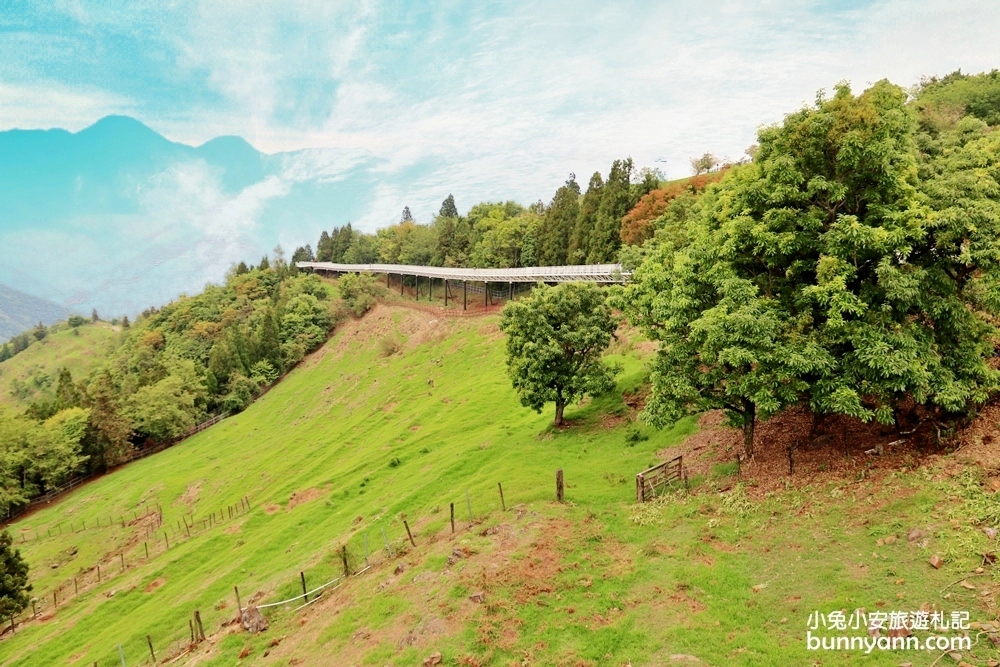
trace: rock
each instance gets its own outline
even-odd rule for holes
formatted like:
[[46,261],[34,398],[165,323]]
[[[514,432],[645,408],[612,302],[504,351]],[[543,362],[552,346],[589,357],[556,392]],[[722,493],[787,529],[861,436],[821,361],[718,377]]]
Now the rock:
[[972,590],[972,591],[976,590],[976,587],[972,584],[966,580],[962,580],[959,585],[967,590]]
[[398,575],[404,572],[406,568],[405,569],[405,564],[401,563],[400,562],[395,569],[394,574]]
[[472,594],[469,598],[472,602],[479,603],[485,603],[485,592],[479,592]]
[[956,662],[961,662],[962,660],[962,656],[960,653],[956,652],[949,652],[948,655],[953,660]]
[[897,536],[895,535],[891,535],[884,538],[884,544],[888,545],[893,543],[897,540]]
[[245,658],[250,655],[251,651],[250,647],[248,646],[243,648],[239,654],[239,659],[241,659]]
[[464,555],[462,551],[456,548],[451,554],[447,559],[447,563],[449,566],[453,564],[464,557]]
[[1000,667],[1000,662],[994,659],[990,659],[986,662],[987,667]]
[[983,527],[983,531],[989,539],[996,539],[999,533],[998,529],[991,527]]
[[435,652],[423,660],[424,667],[433,667],[442,663],[442,656],[440,652]]
[[944,562],[942,558],[936,554],[931,556],[928,562],[930,565],[936,569],[940,569]]
[[977,567],[974,572],[976,573],[974,574],[983,574],[984,572],[984,568],[982,567]]
[[256,606],[248,606],[243,613],[243,628],[249,632],[254,634],[265,631],[269,628],[269,623]]
[[116,590],[113,589],[106,593],[106,597],[110,598],[115,596],[116,594]]
[[907,539],[910,543],[918,540],[924,536],[924,532],[918,528],[914,528],[909,531],[907,535]]

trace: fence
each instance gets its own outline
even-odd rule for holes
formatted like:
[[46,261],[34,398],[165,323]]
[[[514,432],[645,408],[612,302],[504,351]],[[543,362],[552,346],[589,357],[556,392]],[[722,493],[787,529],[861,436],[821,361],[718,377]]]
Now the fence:
[[[132,519],[120,518],[121,527],[134,526],[145,531],[141,540],[136,540],[121,549],[112,551],[108,556],[88,566],[80,567],[76,575],[66,579],[44,592],[34,591],[31,605],[16,618],[11,620],[11,625],[22,624],[38,618],[46,618],[47,613],[53,613],[59,608],[91,590],[133,569],[140,567],[182,543],[247,514],[251,508],[248,496],[243,496],[237,503],[220,508],[218,516],[213,512],[200,518],[184,516],[177,520],[176,526],[163,524],[162,508],[150,507],[142,514],[135,513]],[[0,628],[0,637],[13,628]],[[71,532],[79,532],[95,528],[82,528]],[[110,526],[99,525],[104,529]]]
[[[449,530],[452,537],[459,530],[456,520],[456,502],[450,502],[450,519],[440,531],[421,534],[411,529],[408,519],[402,519],[402,526],[396,526],[395,537],[390,539],[385,526],[378,526],[376,538],[381,537],[381,546],[369,538],[375,525],[340,542],[335,563],[323,562],[309,574],[301,570],[296,580],[279,585],[270,597],[281,597],[278,601],[259,603],[264,597],[260,592],[250,596],[245,605],[241,602],[238,586],[234,588],[234,598],[192,610],[186,624],[163,626],[134,635],[121,643],[113,646],[100,656],[88,656],[87,663],[102,667],[114,667],[163,663],[175,660],[196,649],[201,642],[206,640],[205,625],[217,630],[242,621],[247,614],[258,614],[265,609],[274,619],[283,612],[294,613],[322,599],[323,595],[338,588],[351,577],[360,575],[407,552],[440,537],[440,532]],[[10,626],[0,629],[0,641],[16,630],[16,626],[45,615],[41,600],[36,598],[34,609],[28,611],[20,621],[11,618]],[[472,498],[466,489],[464,497],[468,520],[464,529],[470,529],[493,512],[487,512],[478,516],[473,512]],[[557,472],[556,499],[562,502],[564,490],[562,470]],[[498,483],[500,511],[505,512],[507,508],[502,485]],[[64,601],[57,596],[51,608],[53,614],[59,605],[72,603],[77,595]],[[126,572],[128,562],[121,556],[118,574]],[[325,582],[309,589],[307,579],[318,579]],[[149,558],[135,560],[138,568],[147,562]],[[257,585],[266,588],[271,582],[261,582]],[[103,583],[106,579],[99,579],[91,588]],[[244,497],[245,511],[249,511],[249,505]],[[303,593],[294,594],[300,586]],[[231,600],[237,603],[230,607]]]
[[165,442],[141,449],[134,449],[124,460],[102,472],[96,472],[76,477],[56,488],[42,495],[38,496],[19,508],[8,507],[7,516],[0,525],[5,528],[15,519],[35,509],[72,490],[87,481],[111,472],[120,467],[132,462],[162,451],[200,432],[224,419],[229,414],[224,412],[213,416],[207,420],[198,424],[183,434]]
[[644,502],[657,496],[657,489],[664,489],[672,483],[681,481],[686,489],[688,485],[687,476],[683,467],[683,458],[681,454],[667,461],[647,469],[637,474],[636,479],[636,496],[637,502]]

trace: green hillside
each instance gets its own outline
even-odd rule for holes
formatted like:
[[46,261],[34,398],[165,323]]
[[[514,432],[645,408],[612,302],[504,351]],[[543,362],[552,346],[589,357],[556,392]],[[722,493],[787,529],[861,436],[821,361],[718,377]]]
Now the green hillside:
[[[549,415],[521,408],[504,373],[503,343],[494,318],[450,320],[422,312],[379,306],[360,321],[352,321],[249,409],[181,444],[97,480],[10,527],[31,567],[42,616],[0,640],[0,665],[121,665],[119,646],[128,666],[151,663],[146,635],[162,661],[186,645],[192,613],[199,610],[208,639],[174,664],[212,665],[418,665],[438,651],[444,665],[808,665],[819,656],[802,642],[809,613],[816,609],[916,609],[927,602],[986,618],[989,598],[957,586],[945,601],[941,590],[975,566],[992,543],[966,520],[948,523],[954,510],[982,499],[976,490],[939,473],[953,460],[876,480],[859,473],[751,500],[738,487],[721,496],[715,489],[733,487],[732,470],[722,465],[692,481],[698,495],[679,493],[665,503],[634,508],[634,475],[697,429],[692,419],[660,433],[634,425],[623,395],[641,387],[646,346],[622,338],[611,357],[625,366],[616,392],[566,411],[572,427],[554,433]],[[234,587],[258,605],[298,595],[303,571],[310,587],[334,578],[342,568],[340,546],[347,544],[351,571],[363,568],[366,539],[373,566],[303,610],[264,610],[273,626],[259,636],[237,632]],[[823,665],[929,663],[938,654],[830,652],[820,655]],[[906,540],[908,527],[934,525],[930,546]],[[555,469],[566,472],[566,503],[554,503]],[[147,537],[153,518],[141,516],[162,507],[163,526]],[[930,552],[943,554],[947,564],[938,571],[925,563]],[[450,537],[449,504],[455,503],[459,534]],[[196,525],[191,539],[178,526],[182,518]],[[984,637],[970,657],[990,656]],[[390,538],[394,556],[386,558],[381,530]],[[497,482],[502,483],[508,512],[501,511]],[[416,547],[408,546],[403,519],[413,532]],[[972,580],[976,587],[993,588],[986,577]],[[467,490],[476,524],[468,525]],[[52,609],[52,591],[58,586],[59,607]],[[210,513],[219,525],[201,528]],[[101,562],[102,583],[92,567]]]
[[20,408],[26,407],[30,402],[42,398],[51,398],[60,369],[66,366],[75,378],[86,378],[90,372],[104,364],[117,341],[117,327],[99,321],[76,328],[67,328],[33,343],[29,347],[10,359],[0,363],[0,402]]

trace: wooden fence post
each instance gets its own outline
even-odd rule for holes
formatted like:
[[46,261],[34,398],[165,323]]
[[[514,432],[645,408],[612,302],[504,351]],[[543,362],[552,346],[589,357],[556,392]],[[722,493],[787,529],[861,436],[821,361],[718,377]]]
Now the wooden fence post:
[[240,597],[238,587],[234,585],[234,590],[237,602],[238,609],[241,626],[243,625],[243,611]]
[[455,532],[455,514],[454,501],[450,505],[450,511],[451,531],[453,535]]
[[98,583],[101,583],[101,573],[100,564],[97,564]]
[[125,565],[124,557],[124,553],[122,551],[120,554],[121,571],[124,573],[126,568]]
[[153,646],[150,635],[147,634],[147,641],[153,663],[155,664],[156,660],[155,652],[154,651]]
[[502,507],[502,511],[506,511],[505,502],[504,496],[502,488],[502,484],[498,481],[498,486],[501,502]]
[[346,544],[341,546],[341,555],[343,564],[344,572],[345,577],[349,576],[349,572],[347,552]]
[[304,602],[308,602],[308,596],[305,576],[303,571],[300,571],[300,575],[301,583],[303,591]]
[[564,502],[564,477],[562,469],[557,469],[556,474],[556,496],[558,502]]
[[149,556],[148,547],[148,542],[144,542],[145,556],[148,561]]
[[406,530],[408,538],[412,546],[416,546],[409,527],[407,522],[404,518],[404,526]]

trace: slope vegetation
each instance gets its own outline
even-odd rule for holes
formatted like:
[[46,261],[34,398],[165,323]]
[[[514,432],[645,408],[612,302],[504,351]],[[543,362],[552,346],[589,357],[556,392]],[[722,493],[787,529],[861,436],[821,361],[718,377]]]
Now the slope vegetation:
[[[31,565],[39,615],[0,640],[0,665],[92,665],[149,664],[151,642],[159,661],[177,655],[177,665],[423,665],[494,665],[804,664],[816,657],[802,642],[810,611],[860,607],[916,609],[925,604],[968,610],[978,619],[990,613],[991,578],[972,578],[974,591],[954,587],[955,598],[941,599],[941,589],[979,563],[989,540],[971,521],[947,521],[956,511],[985,497],[970,477],[959,484],[946,475],[950,459],[908,474],[866,475],[862,461],[850,477],[751,501],[723,465],[691,481],[699,493],[634,509],[634,473],[673,452],[696,427],[691,420],[657,433],[631,423],[643,378],[644,346],[622,338],[611,355],[625,367],[616,392],[566,411],[571,427],[553,432],[549,416],[521,408],[504,374],[503,343],[494,318],[449,320],[423,312],[383,306],[352,322],[247,410],[177,446],[95,481],[11,527]],[[237,632],[234,586],[255,605],[285,599],[339,575],[345,552],[353,575],[298,612],[288,606],[263,609],[272,627],[258,636]],[[191,615],[197,609],[209,640],[189,648]],[[857,653],[825,652],[823,665],[857,664]],[[567,503],[553,502],[555,470],[565,471]],[[942,554],[947,564],[938,571],[925,564],[930,552]],[[907,541],[909,527],[921,526],[927,541]],[[451,504],[455,506],[458,533],[451,535]],[[896,654],[890,664],[924,657]],[[507,511],[502,511],[497,483],[502,483]],[[982,643],[973,657],[990,655]]]
[[0,364],[0,402],[23,409],[34,400],[52,398],[60,368],[68,368],[75,379],[84,378],[105,363],[117,340],[117,328],[102,321],[80,327],[75,330],[70,328],[47,336],[40,341],[33,342],[28,348]]

